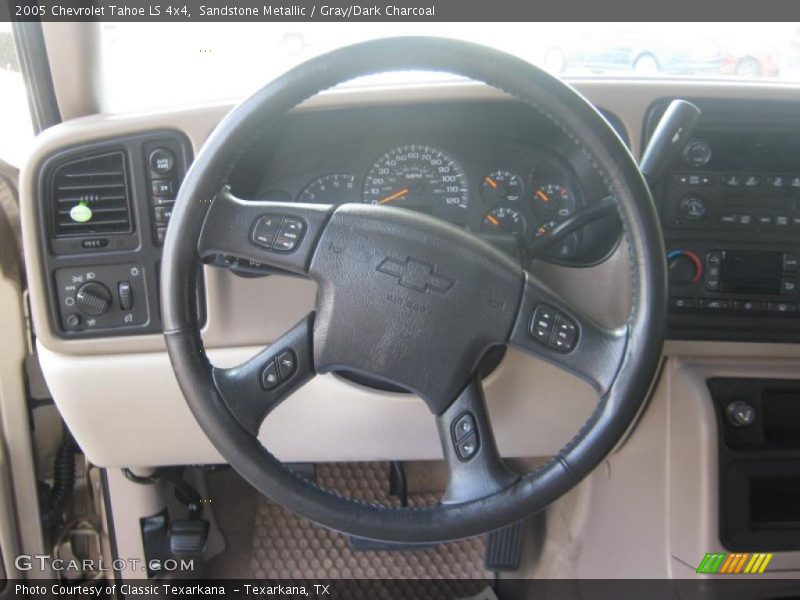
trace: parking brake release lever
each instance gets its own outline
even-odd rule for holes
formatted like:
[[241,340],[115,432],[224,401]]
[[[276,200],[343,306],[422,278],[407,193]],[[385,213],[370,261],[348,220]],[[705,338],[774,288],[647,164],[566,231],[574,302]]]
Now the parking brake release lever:
[[[660,179],[668,166],[685,145],[693,131],[701,114],[700,109],[692,103],[684,100],[676,99],[671,101],[655,128],[640,161],[640,169],[648,185],[651,189]],[[525,247],[525,263],[550,249],[575,231],[596,220],[616,214],[616,202],[610,195],[597,203],[591,204],[577,211],[546,234],[531,240]]]

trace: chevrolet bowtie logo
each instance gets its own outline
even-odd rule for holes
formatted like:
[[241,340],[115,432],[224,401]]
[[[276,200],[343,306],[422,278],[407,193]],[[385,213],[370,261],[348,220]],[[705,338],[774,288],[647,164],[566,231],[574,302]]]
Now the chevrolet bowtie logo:
[[456,283],[455,279],[435,273],[436,269],[434,265],[408,257],[404,261],[393,258],[387,258],[377,267],[377,271],[390,275],[398,280],[399,285],[407,288],[426,293],[432,291],[445,294]]

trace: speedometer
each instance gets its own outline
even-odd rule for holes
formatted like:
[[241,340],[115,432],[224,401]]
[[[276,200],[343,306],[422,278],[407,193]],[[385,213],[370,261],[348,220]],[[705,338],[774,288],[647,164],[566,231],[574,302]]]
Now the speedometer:
[[365,179],[363,194],[363,202],[372,204],[397,206],[437,214],[446,213],[454,210],[467,208],[469,200],[467,180],[463,170],[454,159],[439,149],[425,145],[404,145],[391,150],[378,159],[369,171]]

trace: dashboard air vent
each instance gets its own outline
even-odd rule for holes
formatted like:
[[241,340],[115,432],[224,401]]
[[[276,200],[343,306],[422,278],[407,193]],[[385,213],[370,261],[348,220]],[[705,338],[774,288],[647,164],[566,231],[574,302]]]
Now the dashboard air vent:
[[54,170],[51,180],[51,195],[54,236],[58,238],[72,236],[103,234],[130,233],[132,229],[128,180],[124,152],[118,151],[95,155],[64,163]]

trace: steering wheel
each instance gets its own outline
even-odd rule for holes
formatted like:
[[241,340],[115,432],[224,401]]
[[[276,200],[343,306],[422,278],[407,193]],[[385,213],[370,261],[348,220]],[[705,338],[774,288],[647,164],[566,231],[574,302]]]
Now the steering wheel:
[[[497,529],[536,513],[573,488],[614,448],[642,407],[661,356],[666,306],[665,254],[657,214],[648,189],[629,151],[601,115],[571,87],[522,60],[478,45],[443,39],[410,37],[372,41],[333,51],[292,69],[234,108],[221,122],[199,152],[180,189],[164,247],[161,297],[166,345],[179,384],[196,420],[221,454],[249,483],[276,502],[325,527],[365,538],[412,543],[453,540]],[[615,197],[630,257],[631,293],[628,321],[618,329],[605,328],[553,292],[509,257],[468,232],[432,217],[401,209],[361,204],[331,206],[238,199],[224,183],[234,163],[251,142],[291,108],[321,91],[353,78],[393,70],[432,70],[464,76],[497,87],[536,110],[562,130],[588,158]],[[442,502],[427,508],[391,508],[349,499],[317,486],[276,459],[257,438],[260,423],[275,407],[316,374],[340,371],[359,373],[405,388],[424,400],[436,419],[447,469],[447,486]],[[598,393],[598,405],[584,426],[560,452],[534,471],[521,476],[508,468],[498,454],[476,366],[487,350],[501,344],[521,349],[588,381]],[[205,354],[196,319],[195,294],[198,262],[218,254],[253,260],[315,280],[319,287],[316,310],[250,360],[233,368],[214,368]]]

